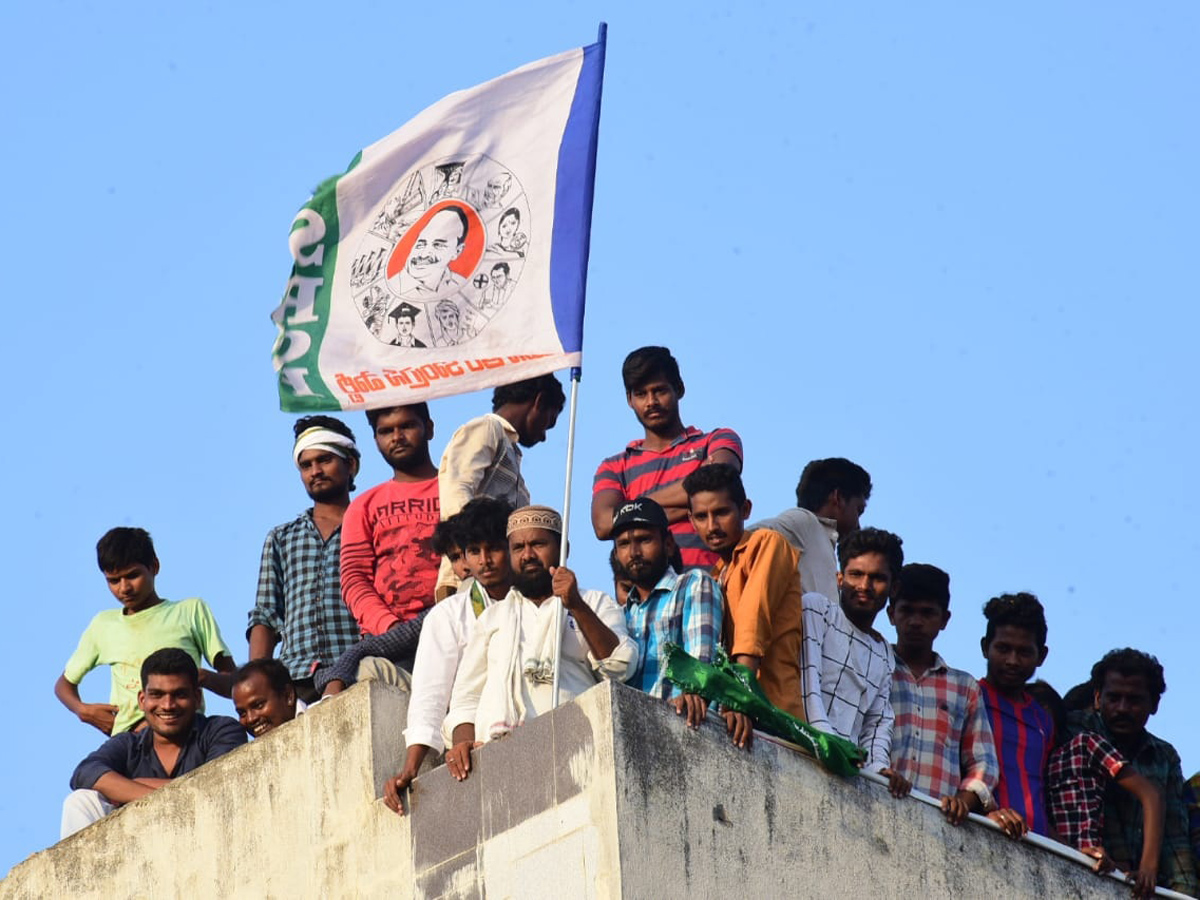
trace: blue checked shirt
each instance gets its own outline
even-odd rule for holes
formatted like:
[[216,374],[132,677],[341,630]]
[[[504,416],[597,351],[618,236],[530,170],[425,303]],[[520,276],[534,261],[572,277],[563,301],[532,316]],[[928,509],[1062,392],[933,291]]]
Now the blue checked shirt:
[[264,543],[258,581],[256,604],[249,614],[247,634],[254,625],[265,624],[281,636],[282,641],[277,654],[295,680],[310,678],[317,667],[330,665],[359,639],[360,632],[353,615],[342,600],[339,574],[341,535],[340,527],[324,541],[313,520],[311,509],[302,513],[294,520],[271,530]]
[[631,592],[624,610],[629,636],[637,643],[639,654],[637,670],[627,682],[652,696],[665,699],[671,696],[674,686],[664,681],[661,668],[662,647],[667,640],[678,644],[690,655],[704,662],[711,662],[721,633],[725,598],[719,584],[703,570],[694,569],[679,575],[670,566],[644,602],[635,591]]

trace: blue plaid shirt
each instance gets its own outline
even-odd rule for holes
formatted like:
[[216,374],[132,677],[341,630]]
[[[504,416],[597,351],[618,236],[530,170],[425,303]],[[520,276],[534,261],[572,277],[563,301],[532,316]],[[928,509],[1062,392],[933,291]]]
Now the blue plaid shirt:
[[637,644],[639,653],[638,666],[628,683],[653,696],[665,699],[671,696],[674,686],[664,681],[661,668],[662,645],[668,641],[678,644],[690,655],[704,662],[711,662],[721,633],[725,598],[719,584],[703,570],[691,569],[680,576],[669,566],[666,572],[644,602],[636,591],[631,592],[624,610],[629,635]]
[[309,509],[294,520],[271,530],[264,543],[258,581],[256,605],[250,612],[247,632],[257,624],[268,626],[283,638],[278,655],[295,680],[310,678],[317,667],[330,665],[360,638],[360,631],[353,615],[342,600],[340,581],[341,528],[335,530],[326,541],[322,538]]

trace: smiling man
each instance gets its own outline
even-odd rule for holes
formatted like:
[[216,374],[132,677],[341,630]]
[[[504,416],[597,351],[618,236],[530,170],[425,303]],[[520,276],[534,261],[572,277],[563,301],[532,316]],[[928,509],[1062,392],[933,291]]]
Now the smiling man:
[[677,361],[666,347],[648,346],[629,353],[621,369],[628,403],[644,430],[644,437],[631,442],[623,452],[603,460],[594,475],[591,517],[596,536],[603,541],[610,538],[614,512],[626,502],[645,496],[664,509],[685,568],[709,569],[719,558],[697,535],[688,516],[688,497],[682,483],[685,477],[704,464],[726,463],[740,473],[744,456],[740,437],[728,427],[706,432],[683,424],[678,405],[685,392]]
[[404,270],[407,276],[401,289],[401,296],[424,299],[433,299],[456,291],[465,283],[465,279],[447,267],[463,252],[469,229],[467,214],[457,205],[452,204],[436,212],[426,223],[414,243]]
[[[717,463],[698,467],[683,480],[692,526],[706,548],[718,558],[712,573],[724,591],[728,607],[724,643],[733,661],[746,666],[754,673],[771,704],[803,720],[805,716],[800,663],[802,639],[802,606],[796,552],[780,534],[767,528],[747,533],[744,526],[751,509],[738,470],[729,464]],[[751,722],[741,713],[722,712],[736,745],[746,747],[751,741]]]
[[894,794],[908,792],[888,767],[894,717],[889,699],[894,668],[893,655],[887,642],[874,627],[874,620],[886,604],[903,562],[901,538],[876,528],[852,532],[840,545],[841,571],[837,575],[838,595],[830,598],[815,592],[804,593],[804,700],[811,726],[855,743],[868,754],[865,769],[893,776]]
[[1158,861],[1143,860],[1143,808],[1136,795],[1110,782],[1104,791],[1103,846],[1117,866],[1130,873],[1157,868],[1157,884],[1194,897],[1200,888],[1188,839],[1188,818],[1183,796],[1183,779],[1180,758],[1173,746],[1145,729],[1150,716],[1156,713],[1166,687],[1163,669],[1156,657],[1131,648],[1110,651],[1092,668],[1091,681],[1094,693],[1094,709],[1069,714],[1069,729],[1072,734],[1095,733],[1111,742],[1137,773],[1151,781],[1163,795],[1165,810],[1161,849]]
[[255,659],[239,668],[233,675],[232,699],[240,723],[251,736],[257,738],[293,719],[307,710],[307,704],[297,697],[287,669],[278,659]]
[[310,703],[318,698],[313,681],[316,670],[327,667],[358,640],[359,630],[354,618],[342,600],[339,572],[343,522],[361,459],[351,429],[335,417],[321,415],[303,417],[295,422],[292,457],[312,506],[290,522],[274,527],[265,540],[261,557],[255,606],[250,612],[247,633],[250,660],[270,658],[279,646],[280,658],[290,673],[298,697]]
[[113,737],[81,762],[71,777],[72,792],[64,803],[61,830],[62,839],[107,815],[121,805],[145,796],[170,781],[246,743],[246,734],[236,720],[222,716],[205,717],[198,712],[200,705],[199,671],[190,656],[183,649],[164,648],[147,656],[140,670],[142,688],[137,698],[148,727],[138,733],[126,732]]

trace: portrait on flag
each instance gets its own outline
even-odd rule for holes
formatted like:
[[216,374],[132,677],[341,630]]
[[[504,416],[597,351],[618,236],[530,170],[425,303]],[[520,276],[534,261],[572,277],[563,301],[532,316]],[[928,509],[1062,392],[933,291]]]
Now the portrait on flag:
[[395,347],[453,348],[479,337],[519,284],[529,237],[530,215],[523,188],[514,173],[485,155],[433,162],[403,177],[356,248],[349,286],[364,326],[377,340]]
[[535,62],[485,84],[446,97],[384,139],[364,149],[345,173],[323,182],[295,218],[289,242],[295,266],[274,318],[279,330],[273,355],[284,410],[349,409],[413,403],[519,380],[581,364],[583,310],[603,60],[603,43]]

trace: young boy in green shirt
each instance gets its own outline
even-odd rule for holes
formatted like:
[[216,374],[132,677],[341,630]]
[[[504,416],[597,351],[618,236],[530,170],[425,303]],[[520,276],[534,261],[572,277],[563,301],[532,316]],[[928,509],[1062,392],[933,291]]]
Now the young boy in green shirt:
[[[142,661],[157,650],[171,646],[185,650],[199,667],[203,656],[215,671],[200,668],[200,685],[222,696],[230,697],[231,675],[236,666],[209,607],[201,599],[165,600],[156,595],[154,582],[160,567],[149,533],[140,528],[120,527],[109,530],[97,543],[97,561],[110,590],[122,608],[103,610],[93,618],[55,685],[55,696],[82,721],[111,736],[142,726],[142,714],[137,702]],[[109,704],[84,703],[79,696],[78,685],[88,672],[100,665],[110,665],[112,685]]]

